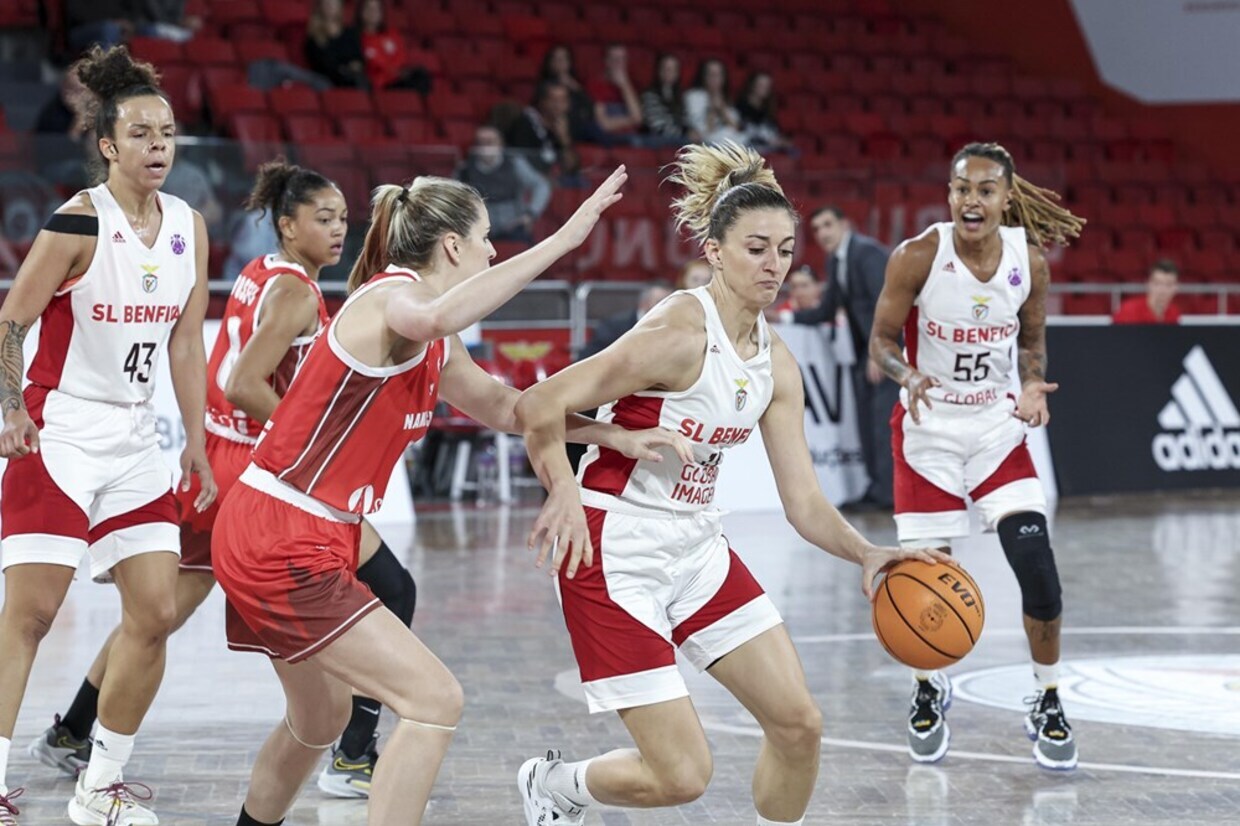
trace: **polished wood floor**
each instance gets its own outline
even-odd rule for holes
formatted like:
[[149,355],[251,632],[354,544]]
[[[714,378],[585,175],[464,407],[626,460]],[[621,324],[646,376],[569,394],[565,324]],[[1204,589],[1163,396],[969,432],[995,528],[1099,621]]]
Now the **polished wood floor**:
[[[1064,696],[1079,740],[1083,764],[1075,773],[1051,773],[1035,767],[1021,727],[1023,700],[1033,689],[1019,618],[1019,594],[996,541],[984,537],[960,544],[956,553],[978,580],[989,606],[986,632],[975,653],[951,670],[957,689],[951,754],[933,768],[912,765],[903,746],[910,678],[875,643],[855,569],[806,546],[778,515],[729,515],[725,521],[730,539],[783,612],[827,721],[820,780],[806,823],[1006,826],[1240,823],[1240,495],[1085,500],[1061,505],[1054,523],[1054,540],[1065,589]],[[569,645],[548,578],[532,568],[523,545],[532,509],[464,508],[420,511],[416,525],[388,537],[418,579],[420,594],[415,629],[459,676],[467,692],[467,714],[438,781],[427,822],[435,824],[522,824],[514,773],[524,759],[551,746],[579,758],[628,743],[615,715],[588,716],[579,698]],[[172,641],[164,687],[143,729],[127,776],[153,786],[162,824],[233,824],[257,746],[283,710],[271,668],[261,656],[230,653],[223,646],[222,601],[218,592]],[[115,592],[82,579],[78,581],[37,662],[17,729],[9,772],[10,785],[26,786],[21,824],[61,824],[73,783],[32,762],[23,748],[68,702],[95,650],[118,616]],[[590,814],[589,824],[752,824],[750,774],[760,739],[751,717],[711,680],[691,673],[688,680],[713,745],[717,769],[707,794],[693,805],[662,811],[603,810]],[[305,790],[288,824],[363,824],[364,804],[325,798],[313,785]],[[894,540],[890,516],[866,514],[855,522],[875,539]]]

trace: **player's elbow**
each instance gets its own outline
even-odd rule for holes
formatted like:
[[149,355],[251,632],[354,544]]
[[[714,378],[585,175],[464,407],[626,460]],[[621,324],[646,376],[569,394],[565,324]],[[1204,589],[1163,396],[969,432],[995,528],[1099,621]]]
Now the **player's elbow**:
[[253,400],[253,395],[251,383],[247,382],[245,377],[234,372],[225,383],[224,392],[226,400],[235,407],[246,410],[248,404]]
[[[518,397],[513,410],[516,429],[523,433],[528,433],[538,430],[556,417],[553,402],[543,385],[534,385],[526,390]],[[563,418],[563,410],[558,415]]]

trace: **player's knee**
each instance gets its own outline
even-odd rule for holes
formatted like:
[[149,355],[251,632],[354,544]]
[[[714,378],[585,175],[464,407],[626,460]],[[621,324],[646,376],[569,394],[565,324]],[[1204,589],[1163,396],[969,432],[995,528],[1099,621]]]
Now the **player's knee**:
[[50,631],[60,605],[50,600],[36,600],[24,606],[5,605],[2,614],[4,623],[14,631],[19,640],[26,645],[37,647]]
[[144,644],[151,645],[163,644],[178,625],[178,614],[175,599],[170,597],[146,601],[136,606],[126,606],[122,619],[122,628]]
[[664,773],[660,780],[658,806],[674,806],[687,804],[696,801],[705,793],[713,774],[713,760],[708,750],[704,750],[704,754],[676,761],[674,767]]
[[1062,589],[1051,545],[1045,516],[1033,511],[1006,516],[997,527],[1003,549],[1021,589],[1023,614],[1039,621],[1048,622],[1057,619],[1062,611]]
[[428,685],[422,684],[416,692],[410,691],[405,692],[389,705],[400,718],[441,726],[456,726],[462,716],[464,705],[464,693],[459,681],[444,668],[442,674]]
[[288,714],[288,724],[296,739],[304,745],[320,746],[324,744],[331,744],[340,738],[347,726],[351,716],[352,708],[351,696],[348,692],[336,693],[329,697],[317,697],[312,707],[296,708],[290,707]]
[[788,703],[782,706],[774,718],[769,721],[764,729],[764,733],[773,747],[783,755],[800,758],[811,758],[819,752],[823,727],[823,717],[821,711],[811,697],[807,694],[797,701]]

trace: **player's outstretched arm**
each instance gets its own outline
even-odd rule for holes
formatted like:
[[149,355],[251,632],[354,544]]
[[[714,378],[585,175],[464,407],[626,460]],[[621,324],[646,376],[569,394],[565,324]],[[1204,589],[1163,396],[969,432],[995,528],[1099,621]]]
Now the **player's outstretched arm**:
[[763,439],[785,513],[789,521],[803,539],[832,554],[861,565],[863,578],[862,589],[868,599],[872,594],[872,583],[878,573],[900,559],[910,557],[932,561],[946,561],[950,558],[922,549],[883,548],[873,545],[848,523],[823,493],[814,469],[804,430],[804,391],[800,371],[793,356],[780,339],[773,341],[772,356],[775,387],[773,398],[760,422]]
[[936,378],[920,373],[905,360],[899,340],[903,328],[931,269],[937,247],[933,234],[928,233],[900,245],[892,254],[888,262],[883,288],[877,302],[869,347],[869,355],[881,371],[908,390],[910,415],[915,424],[921,422],[919,405],[932,406],[927,395],[928,391],[940,383]]
[[[55,293],[67,279],[81,275],[89,266],[96,240],[95,234],[85,235],[43,229],[38,234],[16,277],[13,285],[0,308],[0,410],[5,420],[0,434],[0,458],[11,458],[39,451],[39,432],[26,411],[22,393],[22,384],[25,372],[23,345],[30,328],[50,303]],[[59,209],[55,215],[95,219],[96,213],[87,196],[78,195]]]
[[[454,336],[448,362],[441,375],[441,394],[444,399],[476,421],[493,430],[514,434],[522,432],[516,416],[516,404],[522,393],[490,375],[475,362],[458,338]],[[662,461],[663,455],[657,449],[667,446],[677,450],[685,461],[691,461],[691,449],[684,437],[662,428],[634,431],[570,412],[565,418],[566,441],[581,444],[594,444],[614,449],[633,459]]]
[[182,490],[189,490],[191,474],[198,474],[202,490],[195,501],[195,508],[201,513],[214,501],[217,491],[205,450],[206,359],[202,328],[209,297],[207,284],[209,244],[205,223],[201,215],[195,212],[196,282],[168,341],[168,358],[173,387],[186,433],[186,444],[180,459]]
[[454,335],[491,314],[559,259],[582,244],[596,225],[603,212],[622,197],[620,190],[627,178],[624,166],[620,166],[577,210],[571,218],[554,234],[531,249],[487,269],[437,295],[413,286],[397,291],[386,304],[386,323],[396,334],[410,341],[427,342]]

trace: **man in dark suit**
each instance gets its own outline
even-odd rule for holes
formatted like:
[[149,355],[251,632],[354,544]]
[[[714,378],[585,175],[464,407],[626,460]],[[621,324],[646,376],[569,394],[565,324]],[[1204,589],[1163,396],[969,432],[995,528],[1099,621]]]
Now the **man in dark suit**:
[[810,218],[811,230],[816,241],[826,254],[826,283],[822,299],[817,307],[792,313],[792,321],[804,324],[833,322],[839,314],[846,317],[856,359],[852,373],[860,441],[870,484],[861,501],[844,504],[860,508],[890,509],[893,503],[893,460],[891,450],[890,416],[899,394],[899,386],[885,376],[868,357],[868,342],[878,299],[883,286],[889,251],[874,238],[854,233],[846,215],[837,206],[824,206],[815,211]]
[[600,321],[589,343],[584,346],[576,359],[581,360],[602,351],[635,326],[640,318],[672,292],[670,285],[661,281],[655,281],[647,285],[640,293],[637,307],[631,311],[611,316]]

